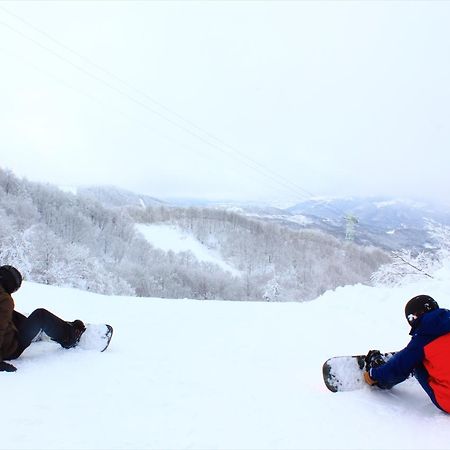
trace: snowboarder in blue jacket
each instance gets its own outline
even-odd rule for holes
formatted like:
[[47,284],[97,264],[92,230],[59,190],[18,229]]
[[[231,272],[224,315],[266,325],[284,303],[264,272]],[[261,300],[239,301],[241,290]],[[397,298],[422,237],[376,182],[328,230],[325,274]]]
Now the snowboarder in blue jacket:
[[415,376],[434,404],[443,411],[450,413],[450,310],[440,308],[437,302],[431,297],[427,295],[418,295],[410,300],[405,307],[405,316],[411,328],[410,334],[412,337],[408,345],[385,362],[378,350],[370,350],[366,357],[366,370],[364,374],[365,381],[370,385],[385,389],[389,389],[408,378],[411,374]]

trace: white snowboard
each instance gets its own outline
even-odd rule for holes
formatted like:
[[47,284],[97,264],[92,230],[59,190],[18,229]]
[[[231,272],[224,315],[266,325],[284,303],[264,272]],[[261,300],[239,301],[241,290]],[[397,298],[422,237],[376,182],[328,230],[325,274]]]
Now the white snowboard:
[[86,324],[86,329],[82,335],[78,344],[76,346],[86,350],[96,350],[102,352],[106,350],[111,340],[113,332],[113,328],[109,325],[105,324]]
[[[107,349],[111,340],[113,332],[113,328],[109,325],[105,324],[85,324],[86,329],[80,338],[80,340],[76,346],[85,350],[91,350],[103,352]],[[42,331],[33,340],[33,342],[44,341],[51,341],[51,338]]]
[[[350,391],[361,389],[367,385],[364,380],[365,362],[365,355],[356,355],[352,356],[343,356],[333,357],[324,362],[322,370],[324,382],[328,389],[333,392]],[[395,353],[395,352],[382,353],[383,361],[388,361]]]

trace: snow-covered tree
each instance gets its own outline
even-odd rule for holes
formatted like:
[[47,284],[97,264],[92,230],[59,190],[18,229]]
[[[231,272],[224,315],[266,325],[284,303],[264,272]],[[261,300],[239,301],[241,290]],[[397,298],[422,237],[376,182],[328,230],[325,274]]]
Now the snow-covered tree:
[[433,273],[442,267],[444,261],[450,257],[450,227],[432,221],[428,221],[426,229],[430,238],[430,250],[414,253],[410,250],[404,249],[400,251],[392,252],[392,261],[381,266],[371,277],[373,284],[378,285],[400,285],[407,284],[421,278],[433,278]]
[[[326,290],[341,285],[369,281],[370,274],[388,260],[385,253],[376,249],[364,248],[317,231],[290,229],[220,209],[194,208],[154,207],[106,208],[91,198],[86,198],[62,191],[53,186],[18,179],[10,172],[0,169],[0,256],[2,264],[14,264],[20,267],[27,279],[44,283],[74,286],[102,293],[175,298],[189,297],[206,299],[298,301],[312,299]],[[164,252],[154,248],[135,230],[137,221],[144,223],[166,223],[176,225],[190,233],[208,248],[219,252],[224,260],[241,272],[241,276],[234,276],[215,265],[200,262],[189,252],[178,253]]]

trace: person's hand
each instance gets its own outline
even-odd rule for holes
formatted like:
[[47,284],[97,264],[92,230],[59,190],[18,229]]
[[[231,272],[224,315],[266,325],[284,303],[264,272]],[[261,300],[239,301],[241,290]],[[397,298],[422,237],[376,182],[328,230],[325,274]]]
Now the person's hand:
[[376,381],[371,378],[369,373],[366,370],[363,375],[364,377],[364,381],[371,386],[376,385],[377,383]]
[[17,370],[15,366],[4,361],[1,361],[0,364],[0,371],[9,372],[14,372]]

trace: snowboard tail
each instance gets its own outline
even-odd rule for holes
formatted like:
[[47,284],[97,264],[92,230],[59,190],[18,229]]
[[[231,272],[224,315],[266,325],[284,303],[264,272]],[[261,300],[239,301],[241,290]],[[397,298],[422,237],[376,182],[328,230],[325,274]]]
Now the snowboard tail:
[[104,352],[108,347],[112,338],[113,333],[113,329],[111,325],[105,324],[86,324],[86,329],[81,336],[79,341],[76,347],[79,347],[86,350],[94,350]]
[[[332,392],[351,391],[363,388],[366,384],[364,380],[365,362],[365,355],[355,355],[351,356],[339,356],[328,359],[323,365],[322,369],[324,382],[327,388]],[[388,352],[382,354],[383,359],[386,361],[390,359],[396,352]]]

